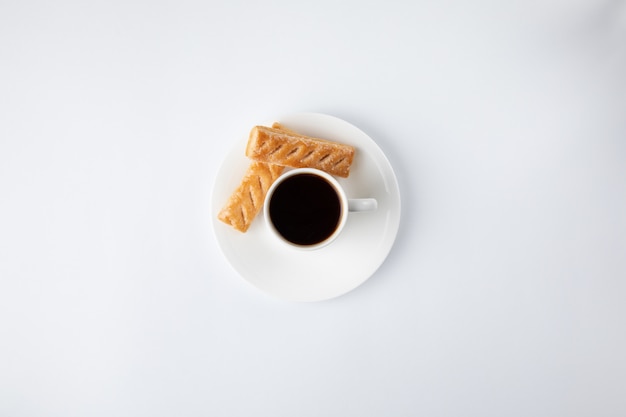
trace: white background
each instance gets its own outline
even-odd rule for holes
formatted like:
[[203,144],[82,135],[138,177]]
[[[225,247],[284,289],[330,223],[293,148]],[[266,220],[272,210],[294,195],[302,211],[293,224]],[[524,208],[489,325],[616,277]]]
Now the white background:
[[[153,1],[30,2],[0,1],[0,416],[626,416],[626,3],[618,0],[385,2],[361,1]],[[398,176],[402,195],[402,222],[396,243],[385,263],[365,284],[346,295],[326,302],[303,304],[278,301],[247,284],[222,257],[211,229],[210,197],[218,166],[244,131],[281,113],[319,111],[343,118],[367,132],[387,154]]]

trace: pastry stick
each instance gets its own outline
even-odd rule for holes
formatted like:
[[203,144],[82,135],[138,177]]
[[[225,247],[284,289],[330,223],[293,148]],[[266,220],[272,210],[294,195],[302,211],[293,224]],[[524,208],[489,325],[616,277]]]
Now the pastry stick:
[[350,168],[354,157],[355,149],[351,146],[316,138],[301,135],[285,129],[278,125],[279,129],[262,126],[255,126],[251,131],[246,149],[246,154],[251,160],[296,168],[307,167],[316,168],[341,177],[348,177]]
[[261,162],[252,162],[247,169],[241,182],[231,195],[224,206],[218,214],[218,219],[241,232],[246,232],[253,220],[262,208],[267,191],[271,185],[282,172],[285,167]]

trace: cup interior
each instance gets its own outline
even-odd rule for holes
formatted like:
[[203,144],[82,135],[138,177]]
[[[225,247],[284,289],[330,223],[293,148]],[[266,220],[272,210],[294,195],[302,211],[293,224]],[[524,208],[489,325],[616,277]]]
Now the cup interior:
[[267,194],[264,207],[265,218],[271,231],[281,240],[291,246],[303,249],[314,249],[322,247],[333,241],[339,234],[345,223],[348,210],[347,199],[343,190],[334,177],[322,171],[306,168],[288,170],[272,184]]

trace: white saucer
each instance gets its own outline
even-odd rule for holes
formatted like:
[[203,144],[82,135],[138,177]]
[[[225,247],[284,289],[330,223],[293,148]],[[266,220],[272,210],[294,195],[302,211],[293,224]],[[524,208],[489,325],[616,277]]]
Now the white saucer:
[[282,117],[276,120],[286,127],[306,135],[332,140],[354,146],[356,151],[349,178],[337,178],[350,198],[373,197],[378,200],[378,210],[374,212],[351,213],[342,234],[329,246],[315,251],[301,251],[287,247],[269,233],[261,212],[246,233],[240,233],[217,219],[217,214],[233,190],[237,187],[250,161],[245,155],[247,136],[241,138],[225,160],[218,172],[212,195],[212,216],[215,235],[224,255],[238,273],[250,283],[263,291],[279,298],[296,301],[319,301],[339,296],[352,290],[367,280],[385,260],[395,240],[399,225],[401,204],[398,183],[388,159],[372,139],[356,127],[336,117],[314,113],[301,113]]

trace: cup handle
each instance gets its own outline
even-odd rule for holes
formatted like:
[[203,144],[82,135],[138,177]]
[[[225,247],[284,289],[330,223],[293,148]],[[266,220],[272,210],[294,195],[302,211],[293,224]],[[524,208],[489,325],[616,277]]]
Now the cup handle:
[[377,200],[373,198],[364,198],[362,199],[348,199],[348,208],[350,212],[356,212],[373,211],[377,209]]

